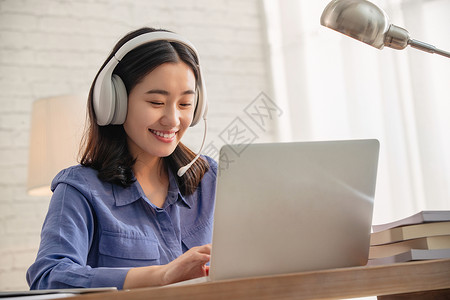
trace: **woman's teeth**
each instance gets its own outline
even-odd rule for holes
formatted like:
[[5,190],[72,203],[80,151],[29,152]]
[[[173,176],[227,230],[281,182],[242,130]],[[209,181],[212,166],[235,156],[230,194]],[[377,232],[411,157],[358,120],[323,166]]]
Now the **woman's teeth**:
[[152,133],[158,136],[165,138],[170,138],[174,137],[176,133],[175,132],[169,133],[165,133],[154,130],[150,130]]

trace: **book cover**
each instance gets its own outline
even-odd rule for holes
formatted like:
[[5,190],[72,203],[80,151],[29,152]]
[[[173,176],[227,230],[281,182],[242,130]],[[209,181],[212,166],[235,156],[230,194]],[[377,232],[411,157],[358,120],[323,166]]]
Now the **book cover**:
[[369,249],[369,259],[373,259],[378,258],[391,256],[406,252],[412,249],[443,249],[450,248],[450,235],[446,235],[442,236],[426,237],[388,244],[383,245],[371,246]]
[[396,242],[418,238],[425,237],[445,235],[450,235],[450,222],[434,222],[430,223],[426,223],[414,225],[409,225],[388,229],[371,234],[370,245],[378,245]]
[[418,213],[403,219],[392,222],[372,226],[373,233],[396,227],[402,226],[418,224],[432,222],[441,222],[450,221],[450,211],[446,210],[439,211],[422,211]]
[[391,256],[374,259],[369,260],[367,265],[379,265],[396,263],[403,262],[422,260],[443,259],[450,258],[450,249],[433,249],[429,250],[423,249],[411,249],[411,250],[398,254]]

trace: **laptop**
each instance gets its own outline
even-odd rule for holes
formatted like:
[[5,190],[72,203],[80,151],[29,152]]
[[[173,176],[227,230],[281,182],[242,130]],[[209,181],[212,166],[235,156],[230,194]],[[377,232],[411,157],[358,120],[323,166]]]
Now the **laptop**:
[[209,276],[186,281],[181,284],[232,279],[366,265],[368,257],[379,149],[379,142],[373,139],[361,140],[227,145],[221,147],[217,183],[211,258]]

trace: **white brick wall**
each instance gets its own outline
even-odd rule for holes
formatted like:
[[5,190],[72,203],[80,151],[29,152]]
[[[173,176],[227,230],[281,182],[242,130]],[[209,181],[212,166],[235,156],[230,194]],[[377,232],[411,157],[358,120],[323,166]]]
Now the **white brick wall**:
[[[87,0],[0,0],[0,227],[0,290],[28,289],[25,279],[26,269],[34,260],[39,242],[39,234],[49,201],[49,197],[33,197],[26,194],[26,184],[31,104],[36,99],[64,94],[87,94],[91,82],[99,67],[117,40],[128,31],[143,26],[161,27],[175,31],[188,37],[197,47],[201,54],[203,67],[207,83],[210,107],[208,141],[216,141],[216,145],[220,146],[219,134],[237,115],[251,124],[242,110],[262,91],[271,97],[271,89],[262,4],[259,0],[243,1],[172,0],[160,1],[134,0],[99,1]],[[203,129],[201,125],[191,129],[185,141],[195,152],[200,142]],[[264,132],[253,127],[260,141],[273,140],[274,128]]]

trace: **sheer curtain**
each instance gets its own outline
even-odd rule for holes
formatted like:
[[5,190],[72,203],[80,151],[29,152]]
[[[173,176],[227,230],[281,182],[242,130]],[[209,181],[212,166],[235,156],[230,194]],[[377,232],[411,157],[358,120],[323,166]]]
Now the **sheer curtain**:
[[[373,223],[383,223],[404,217],[425,209],[450,209],[450,59],[410,48],[400,51],[386,48],[381,51],[320,25],[320,15],[329,1],[321,0],[265,0],[264,2],[274,85],[274,98],[285,112],[280,125],[279,138],[283,141],[350,139],[357,138],[377,138],[381,142],[379,169]],[[392,23],[409,30],[412,38],[432,44],[446,51],[450,51],[450,0],[375,0],[372,2],[385,9]]]

